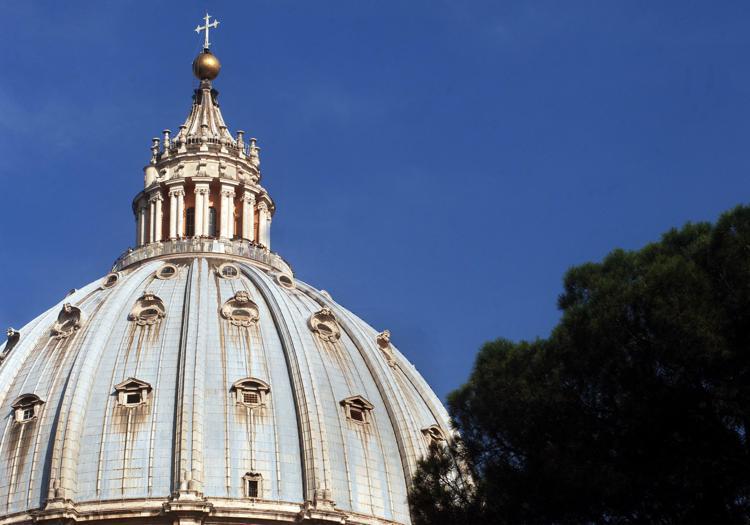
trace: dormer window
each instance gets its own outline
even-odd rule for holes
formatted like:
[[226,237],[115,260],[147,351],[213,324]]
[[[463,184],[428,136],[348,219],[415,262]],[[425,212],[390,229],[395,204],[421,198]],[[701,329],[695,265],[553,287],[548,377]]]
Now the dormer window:
[[241,290],[236,293],[234,297],[226,301],[222,306],[220,310],[220,315],[225,319],[229,321],[232,325],[244,327],[248,327],[256,323],[259,318],[259,313],[257,305],[251,300],[247,291]]
[[370,423],[371,413],[375,406],[361,396],[353,396],[340,401],[343,408],[347,419],[358,424],[366,424]]
[[65,338],[72,334],[80,328],[81,324],[81,312],[79,308],[73,306],[69,303],[65,303],[58,316],[57,320],[53,326],[51,331],[53,336],[58,339]]
[[230,389],[235,392],[235,402],[240,405],[243,405],[249,408],[258,408],[266,405],[270,392],[270,386],[266,382],[256,378],[246,378],[235,382]]
[[166,311],[162,300],[157,296],[147,291],[137,300],[128,317],[131,320],[142,326],[155,324],[165,317]]
[[312,315],[308,322],[310,328],[317,336],[326,341],[334,343],[340,338],[341,332],[337,321],[333,313],[328,307],[325,307]]
[[245,497],[250,498],[260,498],[262,494],[261,488],[262,478],[261,474],[252,472],[248,472],[243,477],[243,481],[245,492]]
[[131,377],[115,386],[115,392],[117,396],[118,404],[123,407],[130,408],[136,407],[146,403],[152,388],[149,383]]
[[14,418],[17,423],[26,423],[36,419],[41,411],[42,406],[44,402],[37,395],[28,393],[20,396],[10,405],[14,411]]

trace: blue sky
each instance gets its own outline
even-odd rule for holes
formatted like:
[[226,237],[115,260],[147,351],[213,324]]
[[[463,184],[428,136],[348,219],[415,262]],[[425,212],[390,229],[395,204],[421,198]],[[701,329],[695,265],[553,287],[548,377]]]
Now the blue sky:
[[224,68],[216,83],[227,124],[259,138],[264,182],[278,205],[273,225],[274,249],[291,262],[299,278],[323,289],[378,329],[390,328],[393,340],[442,397],[465,380],[481,343],[496,338],[527,339],[546,336],[560,317],[555,305],[563,273],[572,265],[601,258],[614,247],[637,248],[688,221],[710,220],[750,197],[748,146],[750,126],[750,2],[611,2],[283,1],[234,2],[2,2],[3,78],[0,82],[0,181],[4,194],[0,215],[0,326],[20,327],[74,288],[104,276],[115,258],[134,241],[131,199],[140,190],[150,139],[166,127],[176,130],[188,113],[193,86],[190,64],[202,41],[193,31],[206,8],[222,22],[212,41]]

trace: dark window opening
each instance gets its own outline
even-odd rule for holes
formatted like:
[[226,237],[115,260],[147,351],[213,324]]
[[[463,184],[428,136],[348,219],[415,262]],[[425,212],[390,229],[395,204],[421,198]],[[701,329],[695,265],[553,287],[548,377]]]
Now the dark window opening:
[[222,270],[222,274],[226,277],[236,277],[238,273],[236,268],[232,266],[225,266]]
[[135,405],[140,403],[141,401],[141,395],[138,391],[133,393],[127,393],[125,396],[125,403],[129,405]]
[[260,400],[259,395],[257,392],[244,392],[243,395],[243,402],[247,404],[259,404]]
[[191,237],[195,235],[195,211],[194,207],[191,207],[186,210],[186,223],[185,232],[186,236]]
[[352,408],[350,408],[350,416],[352,420],[360,422],[364,422],[364,415],[362,411],[358,409]]
[[32,407],[28,407],[23,409],[22,414],[22,420],[25,421],[31,420],[34,416],[34,408]]
[[212,237],[216,237],[216,211],[215,207],[209,207],[208,214],[208,236]]
[[258,498],[258,484],[259,484],[257,480],[246,480],[247,485],[246,486],[247,497],[254,498]]

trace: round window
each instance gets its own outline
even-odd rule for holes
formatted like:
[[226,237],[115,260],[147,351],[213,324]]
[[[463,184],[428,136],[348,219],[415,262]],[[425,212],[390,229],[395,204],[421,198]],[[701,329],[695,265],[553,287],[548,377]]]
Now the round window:
[[159,279],[165,280],[173,278],[177,275],[177,268],[175,265],[167,263],[161,268],[157,271],[156,276]]
[[224,263],[219,267],[218,272],[221,277],[228,279],[234,279],[238,277],[240,273],[238,268],[234,264],[228,263]]
[[115,285],[118,281],[120,276],[116,273],[111,273],[104,277],[104,278],[102,282],[102,287],[106,288],[110,288]]
[[276,274],[276,280],[278,284],[285,288],[290,289],[294,289],[295,285],[292,277],[288,275],[283,273]]

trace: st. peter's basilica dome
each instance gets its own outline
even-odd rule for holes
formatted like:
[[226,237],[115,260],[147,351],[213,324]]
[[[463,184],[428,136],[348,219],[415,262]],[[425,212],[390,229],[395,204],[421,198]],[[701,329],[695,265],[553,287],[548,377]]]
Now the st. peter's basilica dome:
[[288,263],[269,249],[274,203],[261,184],[259,148],[239,130],[233,137],[224,122],[211,81],[219,72],[218,59],[202,56],[190,115],[174,136],[169,130],[153,142],[143,190],[133,200],[137,245],[119,257],[110,272],[71,294],[19,330],[9,329],[7,342],[0,349],[0,408],[3,417],[0,444],[0,523],[284,523],[409,524],[407,493],[416,464],[431,442],[445,440],[450,431],[445,409],[421,376],[391,343],[389,332],[375,330],[324,292],[297,279]]

